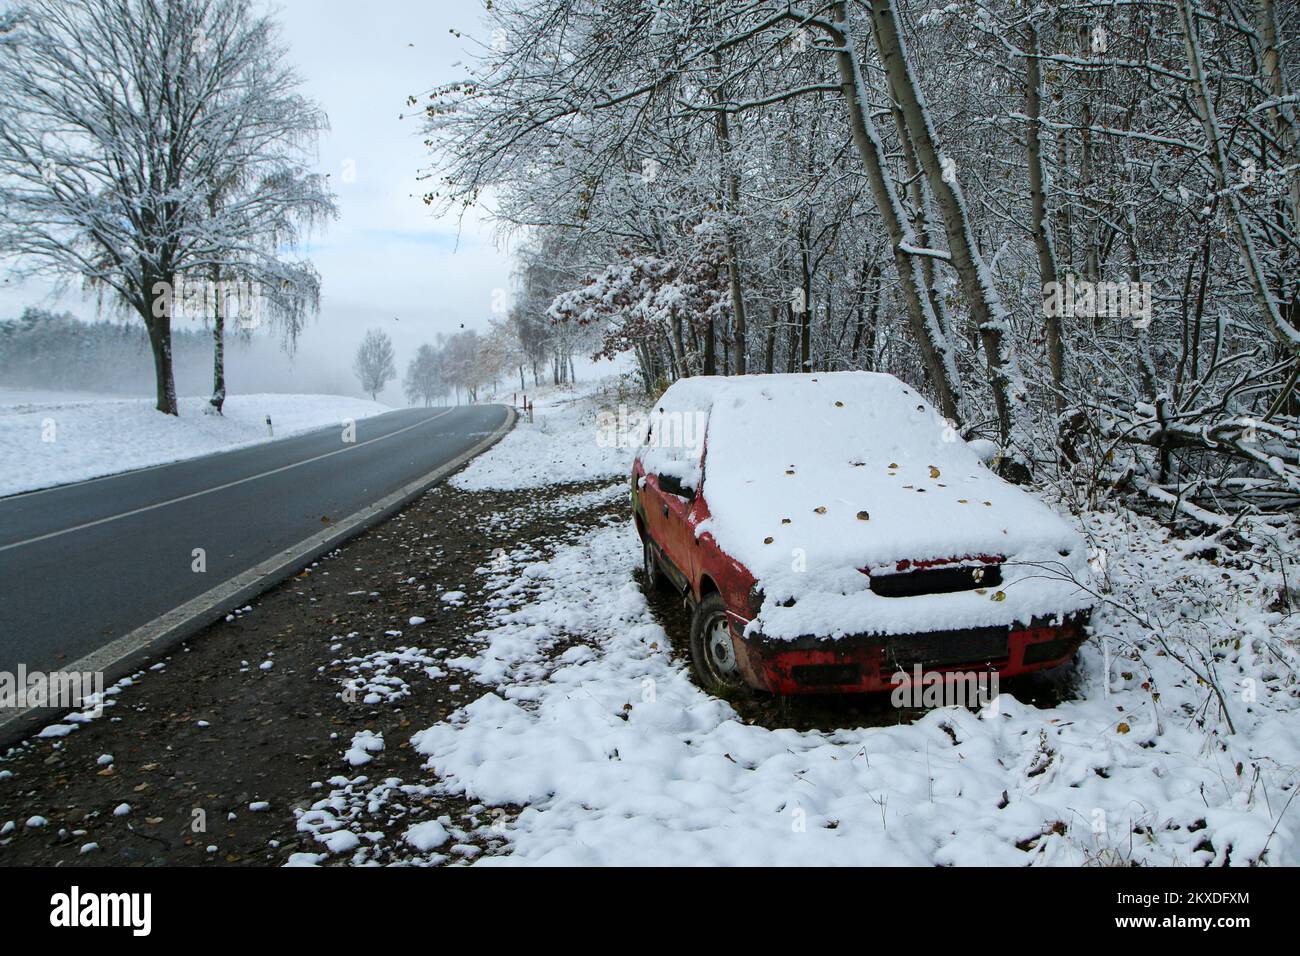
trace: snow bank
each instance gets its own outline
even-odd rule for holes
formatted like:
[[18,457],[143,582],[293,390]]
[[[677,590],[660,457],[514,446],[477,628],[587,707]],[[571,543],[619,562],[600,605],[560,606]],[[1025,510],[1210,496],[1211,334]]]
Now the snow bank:
[[205,414],[207,399],[194,397],[180,399],[180,418],[158,414],[151,400],[56,401],[37,403],[0,404],[0,496],[176,461],[268,441],[266,417],[271,416],[276,439],[391,411],[388,407],[371,401],[331,395],[260,394],[231,396],[225,402],[223,416]]
[[1245,642],[1219,662],[1221,680],[1257,682],[1253,705],[1234,703],[1238,735],[1216,734],[1205,721],[1208,691],[1169,657],[1154,653],[1149,634],[1127,615],[1105,607],[1097,613],[1099,640],[1084,647],[1081,670],[1084,699],[1041,711],[1004,695],[979,714],[954,707],[932,711],[912,725],[802,732],[741,724],[728,704],[696,688],[632,578],[639,556],[634,532],[626,525],[598,529],[544,562],[526,562],[501,578],[484,649],[476,658],[449,662],[490,682],[495,690],[412,739],[445,789],[494,806],[525,806],[504,830],[513,852],[478,862],[595,865],[838,865],[1171,865],[1250,864],[1268,847],[1266,863],[1300,864],[1300,819],[1283,815],[1300,757],[1300,715],[1294,705],[1294,678],[1266,659],[1256,640],[1300,631],[1300,622],[1261,609],[1257,583],[1242,573],[1225,592],[1216,566],[1184,560],[1151,524],[1133,528],[1104,516],[1093,531],[1111,552],[1115,582],[1154,613],[1174,615],[1186,604],[1179,582],[1191,575],[1220,590],[1223,608],[1213,636]]

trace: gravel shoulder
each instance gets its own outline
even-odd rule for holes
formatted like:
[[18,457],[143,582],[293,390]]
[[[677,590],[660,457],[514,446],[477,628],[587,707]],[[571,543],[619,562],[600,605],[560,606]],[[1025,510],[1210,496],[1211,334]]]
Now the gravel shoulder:
[[[408,739],[415,730],[442,720],[483,692],[436,661],[473,652],[482,575],[498,549],[575,534],[623,512],[622,498],[589,510],[549,509],[549,504],[611,484],[600,481],[515,492],[467,492],[443,483],[398,514],[257,599],[248,609],[206,629],[136,676],[116,694],[102,718],[60,738],[28,740],[0,759],[0,828],[14,824],[0,839],[0,865],[282,865],[296,853],[320,849],[296,818],[344,775],[414,782],[369,823],[376,861],[394,859],[383,851],[419,820],[468,821],[483,809],[435,794]],[[362,769],[348,762],[359,731],[388,741]],[[463,849],[447,859],[468,859],[494,847],[468,835]]]

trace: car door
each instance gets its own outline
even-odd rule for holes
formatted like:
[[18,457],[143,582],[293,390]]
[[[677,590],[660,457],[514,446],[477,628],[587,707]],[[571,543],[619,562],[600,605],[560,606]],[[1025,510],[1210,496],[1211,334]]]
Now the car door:
[[689,586],[694,574],[694,523],[690,520],[697,491],[693,488],[683,488],[678,484],[660,490],[662,501],[661,512],[664,516],[665,526],[663,545],[669,559],[684,578],[683,586]]
[[689,587],[691,570],[690,552],[682,546],[688,527],[688,516],[691,502],[687,494],[693,495],[693,490],[684,488],[670,475],[648,474],[642,492],[645,519],[651,538],[659,550],[664,572],[671,578],[675,586],[682,591]]
[[643,459],[647,467],[659,469],[647,473],[645,482],[644,519],[659,552],[664,571],[683,592],[692,586],[695,554],[694,524],[691,519],[698,492],[707,431],[707,413],[697,409],[673,409],[666,411],[660,408],[658,417],[652,420],[645,442],[656,450]]
[[660,510],[665,519],[664,546],[670,560],[686,579],[688,587],[696,582],[699,572],[699,552],[700,544],[696,526],[709,515],[703,491],[707,454],[707,443],[702,433],[698,437],[699,446],[695,471],[697,482],[694,487],[684,488],[679,486],[661,490],[662,504]]

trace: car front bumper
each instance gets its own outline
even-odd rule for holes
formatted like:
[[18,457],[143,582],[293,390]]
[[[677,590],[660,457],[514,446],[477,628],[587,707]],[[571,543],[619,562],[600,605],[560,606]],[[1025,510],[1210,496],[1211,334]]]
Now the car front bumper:
[[791,641],[741,636],[745,622],[737,616],[731,616],[733,639],[742,676],[751,687],[783,695],[890,691],[904,682],[899,674],[913,675],[918,667],[923,674],[962,676],[988,671],[1004,678],[1056,666],[1068,661],[1086,638],[1087,611],[1070,615],[1058,623],[1056,618],[1036,618],[1026,626],[977,628],[944,632],[888,636],[864,634],[834,639],[806,637]]

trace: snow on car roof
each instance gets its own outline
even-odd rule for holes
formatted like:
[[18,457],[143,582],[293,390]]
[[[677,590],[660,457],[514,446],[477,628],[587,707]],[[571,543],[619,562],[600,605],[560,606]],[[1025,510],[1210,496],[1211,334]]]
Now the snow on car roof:
[[[859,632],[869,603],[871,628],[890,633],[937,627],[1007,624],[1043,613],[1072,610],[1089,603],[1074,585],[1055,586],[1037,574],[1004,570],[1004,585],[997,591],[885,599],[874,594],[861,570],[894,571],[898,563],[996,556],[1065,566],[1083,578],[1087,573],[1083,543],[1069,525],[1036,497],[997,478],[923,397],[892,375],[864,372],[827,373],[688,379],[673,385],[655,407],[679,416],[696,406],[709,414],[702,486],[712,515],[696,531],[711,533],[721,548],[747,566],[767,595],[761,623],[765,636]],[[826,607],[844,597],[852,607]]]

